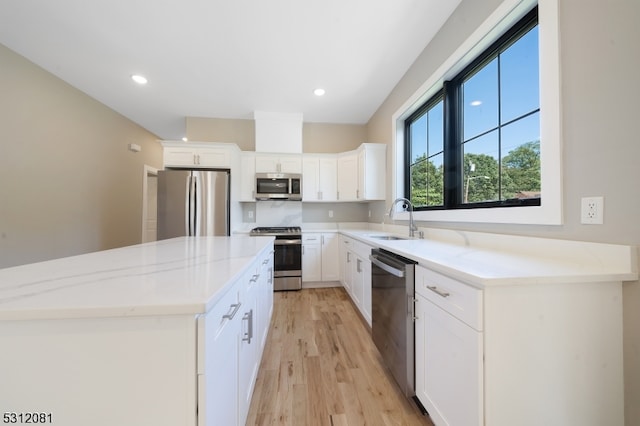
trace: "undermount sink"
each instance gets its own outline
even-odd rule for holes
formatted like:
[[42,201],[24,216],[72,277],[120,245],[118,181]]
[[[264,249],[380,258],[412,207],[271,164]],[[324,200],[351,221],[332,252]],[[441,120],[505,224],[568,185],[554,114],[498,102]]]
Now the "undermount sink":
[[404,240],[409,238],[395,236],[389,235],[375,235],[369,237],[372,238],[383,240]]

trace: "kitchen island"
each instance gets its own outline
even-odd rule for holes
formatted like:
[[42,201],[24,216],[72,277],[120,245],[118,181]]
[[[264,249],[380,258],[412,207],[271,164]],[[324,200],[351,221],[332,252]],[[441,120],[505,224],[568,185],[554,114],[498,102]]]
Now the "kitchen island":
[[271,316],[273,299],[273,237],[184,237],[66,258],[0,270],[0,335],[3,339],[0,354],[0,412],[21,424],[36,418],[42,423],[69,425],[187,425],[244,424]]

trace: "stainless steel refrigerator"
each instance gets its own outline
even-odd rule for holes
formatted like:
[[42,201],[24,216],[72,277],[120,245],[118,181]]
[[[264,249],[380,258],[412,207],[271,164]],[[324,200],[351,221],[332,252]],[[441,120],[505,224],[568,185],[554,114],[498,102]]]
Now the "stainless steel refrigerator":
[[157,236],[158,240],[182,236],[228,236],[230,232],[229,195],[229,184],[230,180],[229,171],[185,170],[168,170],[158,172],[157,222]]

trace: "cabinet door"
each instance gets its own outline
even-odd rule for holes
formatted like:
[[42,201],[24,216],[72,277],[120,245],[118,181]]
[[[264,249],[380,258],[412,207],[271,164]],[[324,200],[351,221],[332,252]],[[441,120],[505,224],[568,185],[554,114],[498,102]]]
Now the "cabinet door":
[[242,316],[238,299],[238,291],[235,286],[215,305],[209,313],[198,319],[199,342],[203,345],[199,347],[198,368],[198,426],[212,426],[221,424],[238,425],[238,374],[239,370],[238,343]]
[[278,156],[274,155],[266,154],[256,154],[255,159],[255,169],[256,173],[272,173],[279,172],[279,160]]
[[280,171],[283,173],[302,173],[302,160],[300,155],[281,155],[279,159],[280,167]]
[[257,333],[260,337],[260,353],[264,348],[269,329],[273,308],[273,253],[271,253],[261,260],[261,268],[259,282],[258,281],[259,289],[258,310]]
[[337,158],[320,158],[318,166],[319,170],[318,183],[318,190],[320,194],[320,199],[323,201],[337,201]]
[[357,200],[358,170],[358,161],[357,152],[341,155],[338,159],[338,197],[339,201],[353,201]]
[[358,308],[362,311],[364,292],[364,281],[363,264],[363,260],[357,255],[353,252],[351,252],[352,262],[351,261],[352,271],[352,298]]
[[337,281],[340,279],[339,272],[339,239],[337,233],[323,233],[321,239],[322,281]]
[[436,425],[483,425],[483,379],[482,358],[483,350],[482,333],[478,332],[429,301],[417,293],[416,298],[415,346],[416,360],[416,392],[417,396],[428,412]]
[[303,281],[307,282],[314,281],[322,281],[321,271],[322,272],[321,264],[322,266],[321,239],[321,234],[309,234],[303,236],[302,261]]
[[372,299],[371,276],[371,262],[367,259],[363,259],[361,263],[361,268],[362,270],[361,275],[363,290],[362,311],[363,315],[369,326],[373,325],[372,324]]
[[359,178],[358,182],[358,194],[360,199],[369,200],[384,200],[386,195],[386,145],[380,144],[363,144],[360,148],[358,159]]
[[230,168],[230,153],[229,149],[223,148],[208,148],[204,147],[197,150],[196,155],[196,165],[203,167],[207,167]]
[[240,201],[255,201],[255,157],[253,153],[242,153],[241,160],[241,171],[240,176],[241,182]]
[[196,164],[196,155],[194,149],[190,148],[181,148],[165,147],[163,153],[163,161],[165,167],[180,166],[192,166]]
[[260,361],[259,356],[260,337],[256,333],[258,328],[256,323],[258,319],[258,288],[259,274],[254,274],[255,268],[251,272],[245,275],[240,284],[245,286],[241,295],[241,299],[242,305],[240,311],[242,315],[241,320],[240,334],[238,336],[238,364],[239,368],[238,375],[238,416],[239,424],[244,425],[247,417]]
[[315,157],[305,157],[303,161],[303,201],[317,201],[321,200],[319,181],[319,159]]

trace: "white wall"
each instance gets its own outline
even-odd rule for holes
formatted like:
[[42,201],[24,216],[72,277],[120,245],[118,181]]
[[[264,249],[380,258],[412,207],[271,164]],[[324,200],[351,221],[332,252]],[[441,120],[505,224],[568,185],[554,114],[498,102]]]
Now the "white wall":
[[[561,89],[563,140],[563,187],[564,224],[559,226],[495,225],[487,224],[427,223],[421,224],[427,226],[600,242],[640,245],[640,138],[638,130],[640,49],[637,44],[640,39],[640,2],[636,0],[559,0],[561,67]],[[391,118],[393,114],[501,2],[496,0],[463,0],[460,6],[434,39],[425,49],[368,123],[368,141],[386,143],[392,141]],[[625,397],[626,425],[640,425],[640,283],[634,282],[624,286]],[[605,196],[604,225],[580,225],[580,198],[587,196]],[[382,217],[382,212],[376,211],[375,217]],[[379,211],[384,205],[374,204]]]
[[[10,266],[139,243],[142,232],[142,189],[145,164],[155,167],[161,167],[161,148],[154,135],[6,48],[0,44],[0,268]],[[134,153],[127,150],[129,142],[142,146],[142,152]]]

